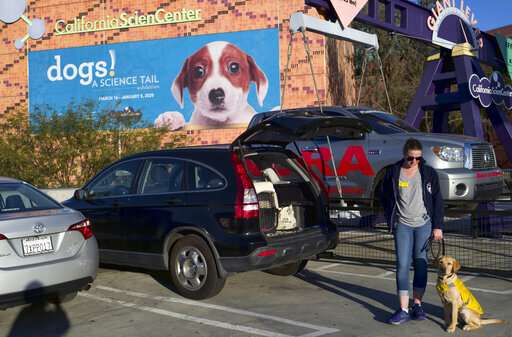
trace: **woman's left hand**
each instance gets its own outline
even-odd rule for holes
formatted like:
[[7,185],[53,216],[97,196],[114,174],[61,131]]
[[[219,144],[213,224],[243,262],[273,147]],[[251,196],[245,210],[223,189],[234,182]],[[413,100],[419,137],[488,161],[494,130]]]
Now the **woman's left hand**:
[[435,241],[439,241],[443,239],[443,231],[440,229],[437,228],[433,230],[433,237]]

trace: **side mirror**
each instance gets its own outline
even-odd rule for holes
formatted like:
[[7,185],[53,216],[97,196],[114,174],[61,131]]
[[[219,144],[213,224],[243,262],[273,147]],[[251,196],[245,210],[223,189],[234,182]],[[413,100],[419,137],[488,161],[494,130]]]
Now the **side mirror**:
[[86,190],[82,189],[76,189],[74,193],[74,198],[77,200],[86,200],[89,196],[88,192]]

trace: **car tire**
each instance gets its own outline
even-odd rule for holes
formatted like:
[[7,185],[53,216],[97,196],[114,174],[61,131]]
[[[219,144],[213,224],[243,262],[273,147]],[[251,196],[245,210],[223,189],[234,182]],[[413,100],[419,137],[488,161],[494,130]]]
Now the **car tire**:
[[190,299],[199,300],[210,298],[216,295],[224,288],[226,277],[220,277],[214,257],[210,248],[206,242],[201,238],[195,235],[187,235],[176,242],[170,251],[169,270],[171,278],[171,282],[175,291],[182,296]]
[[292,276],[297,274],[304,270],[307,264],[308,260],[302,260],[300,261],[299,261],[287,264],[277,267],[264,270],[264,272],[274,275],[281,276]]
[[77,291],[69,293],[57,295],[49,299],[49,302],[55,304],[61,304],[69,302],[76,298],[76,297],[78,293]]

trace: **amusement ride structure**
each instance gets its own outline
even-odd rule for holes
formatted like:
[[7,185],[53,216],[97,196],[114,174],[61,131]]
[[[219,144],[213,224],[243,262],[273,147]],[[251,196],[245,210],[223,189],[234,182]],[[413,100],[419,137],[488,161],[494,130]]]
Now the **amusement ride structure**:
[[[427,58],[420,84],[407,112],[406,120],[417,128],[427,111],[432,111],[433,119],[433,132],[448,132],[448,114],[453,111],[461,111],[465,135],[483,138],[484,134],[480,111],[485,110],[508,157],[512,161],[512,125],[505,110],[512,109],[512,87],[504,84],[501,72],[507,72],[507,62],[506,49],[501,46],[497,37],[477,29],[475,15],[463,0],[439,0],[431,10],[406,0],[305,0],[306,5],[315,7],[326,20],[319,19],[302,13],[293,14],[290,21],[290,29],[292,33],[305,30],[323,34],[330,37],[359,43],[368,48],[378,49],[378,42],[375,35],[349,28],[344,14],[340,12],[340,8],[354,10],[360,9],[367,3],[366,9],[355,13],[355,20],[398,35],[432,44],[439,48],[439,52]],[[492,67],[493,71],[491,78],[487,78],[482,68],[482,64]],[[512,41],[508,40],[510,49]],[[508,63],[509,71],[512,65]]]

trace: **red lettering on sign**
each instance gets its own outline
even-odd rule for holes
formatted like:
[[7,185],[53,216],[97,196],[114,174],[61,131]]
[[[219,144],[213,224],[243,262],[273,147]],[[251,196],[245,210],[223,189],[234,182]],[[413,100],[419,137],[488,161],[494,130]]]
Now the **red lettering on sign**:
[[[345,152],[337,168],[337,172],[339,176],[346,176],[349,171],[357,171],[366,176],[374,176],[375,174],[373,169],[367,158],[363,146],[349,146]],[[325,147],[320,147],[317,152],[303,151],[302,155],[308,166],[312,169],[317,168],[320,173],[325,176],[335,176],[332,168],[331,157],[329,149]]]
[[[337,170],[338,176],[346,176],[348,172],[353,171],[360,171],[363,175],[368,176],[373,176],[374,172],[365,154],[364,150],[362,146],[351,146],[347,148],[347,149],[343,157]],[[354,156],[357,162],[353,163]]]
[[328,176],[334,176],[334,171],[332,170],[331,157],[329,149],[321,147],[318,152],[302,151],[302,155],[307,165],[313,170],[314,167],[316,167],[321,175]]
[[291,175],[291,169],[287,168],[277,164],[273,163],[272,166],[273,170],[277,172],[278,176],[282,177],[286,177],[290,175]]
[[250,174],[254,177],[260,177],[264,175],[262,173],[254,161],[250,159],[247,159],[246,161],[247,169],[248,169]]
[[[361,188],[357,187],[342,187],[342,193],[345,194],[363,194],[364,192],[365,191]],[[338,195],[338,191],[337,187],[329,187],[329,194],[331,195],[333,194]]]

